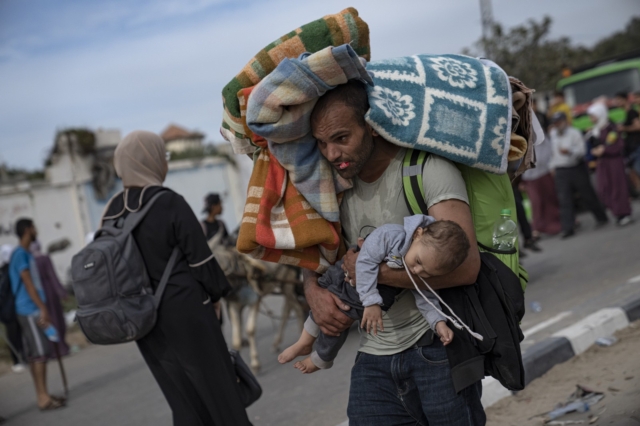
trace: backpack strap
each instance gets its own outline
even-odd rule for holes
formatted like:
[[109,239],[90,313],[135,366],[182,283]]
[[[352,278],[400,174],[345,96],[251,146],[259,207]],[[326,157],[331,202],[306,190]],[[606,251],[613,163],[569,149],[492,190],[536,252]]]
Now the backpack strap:
[[424,191],[422,175],[424,166],[429,156],[429,152],[412,149],[408,149],[403,160],[402,176],[403,192],[405,197],[405,201],[409,210],[413,214],[428,214],[428,208],[424,198]]
[[161,196],[167,192],[166,189],[161,189],[158,193],[153,196],[141,209],[135,212],[130,212],[124,221],[124,225],[121,231],[128,234],[133,231],[135,228],[146,215],[150,210],[153,205]]
[[177,245],[173,250],[169,260],[166,266],[157,289],[154,295],[154,302],[157,310],[158,306],[159,307],[162,297],[170,276],[173,268],[177,260],[180,250]]
[[[153,196],[141,209],[136,212],[132,212],[126,217],[122,231],[122,232],[127,234],[132,232],[135,228],[150,210],[153,205],[161,196],[167,192],[165,189],[161,189],[158,193]],[[165,289],[174,266],[177,260],[180,250],[177,245],[173,250],[169,260],[166,266],[158,286],[154,295],[154,302],[157,310],[159,306]]]

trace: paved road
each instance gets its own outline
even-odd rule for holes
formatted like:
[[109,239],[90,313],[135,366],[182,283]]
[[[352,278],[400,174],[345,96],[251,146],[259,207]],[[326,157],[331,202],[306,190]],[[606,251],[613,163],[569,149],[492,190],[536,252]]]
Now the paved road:
[[[640,292],[640,273],[640,223],[622,229],[612,225],[596,231],[591,216],[582,216],[582,229],[574,238],[567,240],[552,238],[540,242],[544,252],[531,254],[523,261],[531,276],[526,300],[540,302],[543,311],[536,313],[529,310],[523,322],[523,330],[534,330],[523,343],[524,348],[598,309]],[[94,426],[135,425],[167,426],[171,424],[169,409],[134,344],[109,347],[91,347],[66,360],[71,390],[70,406],[58,412],[42,413],[37,411],[28,374],[7,374],[0,377],[0,415],[8,418],[7,425],[33,426],[46,425],[74,426],[90,424]],[[280,366],[270,348],[274,328],[272,320],[262,315],[259,322],[259,343],[263,368],[259,378],[265,391],[263,397],[249,409],[250,417],[256,426],[293,425],[334,426],[345,421],[350,369],[358,344],[358,331],[353,330],[333,369],[305,377],[289,366]],[[293,342],[299,333],[293,321],[287,330],[285,345]],[[52,363],[50,377],[52,390],[60,389],[58,374]],[[279,299],[273,298],[267,301],[276,312]],[[243,354],[246,360],[249,356],[244,349]]]

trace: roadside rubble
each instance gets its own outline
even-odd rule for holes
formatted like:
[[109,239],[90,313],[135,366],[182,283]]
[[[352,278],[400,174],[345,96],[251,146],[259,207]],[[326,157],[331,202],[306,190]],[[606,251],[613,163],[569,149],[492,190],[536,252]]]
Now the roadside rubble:
[[640,320],[615,333],[616,342],[610,346],[600,346],[595,344],[586,351],[564,363],[557,365],[541,377],[528,384],[526,388],[513,396],[508,397],[487,408],[487,426],[520,426],[619,425],[640,425],[640,363],[637,355],[640,351]]
[[[580,385],[576,385],[576,389],[569,397],[566,402],[561,404],[553,410],[544,415],[545,423],[550,424],[560,424],[557,422],[551,422],[554,420],[572,412],[586,412],[603,399],[605,395],[601,392],[595,391]],[[579,424],[575,422],[567,423],[559,422],[563,424]],[[578,423],[584,423],[582,420]]]

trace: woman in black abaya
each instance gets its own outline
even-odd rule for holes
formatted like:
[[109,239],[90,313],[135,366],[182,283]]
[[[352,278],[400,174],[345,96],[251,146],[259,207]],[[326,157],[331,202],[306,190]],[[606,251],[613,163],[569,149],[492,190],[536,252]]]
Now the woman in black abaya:
[[136,343],[169,404],[173,413],[173,421],[175,426],[241,426],[250,424],[239,396],[235,374],[216,313],[217,303],[231,288],[207,244],[200,224],[191,209],[182,196],[162,186],[168,169],[164,142],[158,135],[148,132],[136,131],[124,138],[115,150],[114,163],[117,174],[122,180],[126,190],[110,199],[102,221],[122,217],[138,210],[159,191],[163,193],[133,232],[153,285],[156,289],[174,247],[179,246],[181,253],[171,273],[158,313],[157,322],[152,331]]

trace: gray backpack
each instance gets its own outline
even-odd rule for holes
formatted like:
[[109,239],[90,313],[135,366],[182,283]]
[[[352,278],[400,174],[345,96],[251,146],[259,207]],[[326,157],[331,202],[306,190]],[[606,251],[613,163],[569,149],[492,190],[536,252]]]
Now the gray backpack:
[[144,262],[132,232],[148,212],[157,199],[165,193],[162,191],[149,200],[139,211],[130,213],[125,219],[107,221],[101,229],[96,232],[94,240],[73,257],[71,271],[73,287],[78,304],[76,318],[83,332],[89,341],[95,344],[110,344],[123,343],[139,339],[149,333],[156,323],[157,311],[168,280],[179,253],[179,248],[175,247],[163,274],[155,295]]

